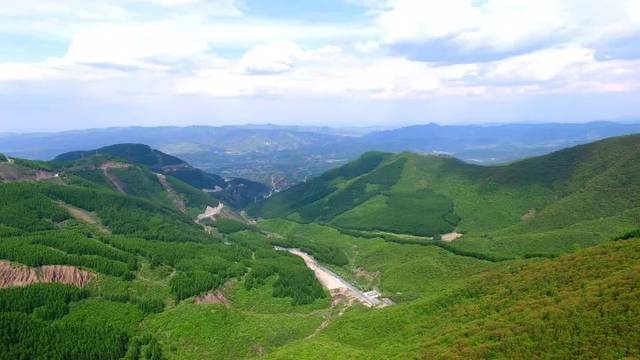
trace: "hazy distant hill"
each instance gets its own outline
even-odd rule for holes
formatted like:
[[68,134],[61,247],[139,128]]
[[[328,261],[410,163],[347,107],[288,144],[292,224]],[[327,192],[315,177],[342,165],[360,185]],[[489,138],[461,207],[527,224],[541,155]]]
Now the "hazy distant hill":
[[502,163],[528,157],[544,154],[567,147],[610,137],[640,132],[640,124],[622,124],[610,122],[593,122],[582,124],[513,124],[489,126],[440,126],[435,124],[411,126],[393,130],[371,133],[357,140],[362,149],[369,147],[373,150],[397,152],[402,151],[425,152],[437,152],[449,154],[465,161],[488,164]]
[[640,132],[640,124],[623,124],[608,122],[595,122],[583,124],[517,124],[488,126],[468,125],[453,126],[419,125],[378,132],[375,128],[356,129],[352,128],[336,129],[321,127],[306,127],[262,125],[210,127],[206,126],[98,129],[44,134],[0,134],[0,151],[12,156],[36,159],[50,159],[61,153],[110,145],[116,143],[143,143],[187,161],[191,164],[208,172],[228,177],[239,177],[263,182],[279,190],[356,158],[365,152],[374,150],[391,152],[408,151],[423,153],[445,153],[466,161],[484,164],[496,164],[548,153],[566,147],[610,137]]

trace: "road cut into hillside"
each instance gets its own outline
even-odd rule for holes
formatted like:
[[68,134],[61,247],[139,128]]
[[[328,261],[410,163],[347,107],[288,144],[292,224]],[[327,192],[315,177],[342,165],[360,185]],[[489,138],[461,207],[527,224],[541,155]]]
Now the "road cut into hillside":
[[345,298],[350,301],[357,301],[368,307],[379,308],[394,304],[391,300],[385,298],[381,300],[380,295],[377,291],[364,292],[348,282],[338,275],[320,264],[310,255],[296,248],[285,248],[276,246],[275,249],[286,251],[303,259],[307,267],[313,271],[318,280],[331,294],[333,298]]

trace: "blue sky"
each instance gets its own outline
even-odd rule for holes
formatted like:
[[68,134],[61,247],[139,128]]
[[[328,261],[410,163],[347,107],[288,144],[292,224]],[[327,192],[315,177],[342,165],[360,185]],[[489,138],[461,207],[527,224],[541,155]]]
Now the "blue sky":
[[400,125],[431,122],[452,123],[579,121],[640,118],[640,0],[297,0],[22,0],[3,3],[0,7],[0,132],[28,132],[131,125],[166,125],[266,123],[343,126]]

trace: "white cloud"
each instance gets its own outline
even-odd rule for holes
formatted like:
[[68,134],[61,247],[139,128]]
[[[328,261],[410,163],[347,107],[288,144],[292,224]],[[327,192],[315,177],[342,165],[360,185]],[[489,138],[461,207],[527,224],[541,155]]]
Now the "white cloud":
[[244,71],[249,74],[261,75],[266,74],[276,74],[291,71],[297,63],[307,63],[332,61],[338,59],[342,53],[342,49],[334,45],[330,45],[315,49],[305,50],[292,41],[278,41],[255,47],[244,54],[241,60]]
[[244,15],[239,5],[237,0],[138,0],[170,8],[177,8],[188,9],[199,12],[202,15],[207,15],[219,17],[234,17]]
[[547,49],[528,54],[518,56],[499,61],[489,64],[487,73],[483,77],[490,80],[511,83],[520,81],[533,82],[542,82],[551,80],[571,72],[579,72],[583,66],[596,62],[594,55],[594,51],[590,49],[577,47],[567,47],[563,48]]
[[486,0],[482,1],[472,0],[387,0],[386,9],[379,14],[377,20],[384,33],[383,40],[387,44],[428,42],[438,40],[444,41],[463,50],[486,49],[497,51],[507,51],[531,45],[536,43],[578,41],[594,41],[604,37],[625,35],[640,30],[640,20],[638,16],[640,0],[611,0],[607,1],[589,0]]
[[112,1],[105,2],[78,0],[23,0],[19,1],[0,1],[0,17],[22,17],[32,21],[44,20],[42,16],[68,19],[72,19],[76,21],[97,20],[107,21],[108,20],[120,20],[125,18],[129,15],[129,11],[124,7]]
[[[60,1],[77,4],[73,9],[83,18],[69,29],[69,46],[66,55],[28,63],[12,62],[0,63],[0,83],[19,82],[38,84],[53,82],[57,85],[83,89],[84,94],[128,101],[136,95],[151,98],[160,95],[163,99],[176,95],[202,95],[214,97],[314,97],[333,96],[351,99],[420,99],[447,96],[492,96],[496,94],[537,94],[591,92],[616,92],[640,89],[640,62],[633,60],[600,60],[589,43],[608,36],[620,36],[633,30],[640,13],[635,1],[612,0],[610,7],[573,11],[577,3],[570,1],[487,0],[483,2],[455,0],[449,2],[394,0],[372,2],[380,30],[364,24],[310,24],[243,17],[211,20],[198,11],[204,5],[217,5],[219,14],[235,12],[236,1],[164,0],[136,0],[97,2]],[[536,41],[554,38],[559,34],[567,36],[564,43],[547,45],[541,49],[493,61],[442,65],[416,60],[386,51],[385,44],[448,39],[463,49],[484,48],[506,50]],[[128,3],[167,6],[169,12],[154,19],[141,19]],[[104,4],[120,9],[112,11],[113,18],[97,21],[81,14]],[[63,14],[65,10],[52,1],[44,1],[45,7],[38,9],[49,14]],[[24,5],[0,9],[10,17],[37,3],[25,0]],[[231,48],[232,55],[223,53]]]
[[172,59],[177,60],[196,56],[207,51],[208,47],[208,40],[187,28],[181,28],[169,23],[160,22],[122,25],[101,25],[78,32],[74,37],[67,52],[66,58],[72,62],[81,63],[107,63],[142,66],[154,58]]
[[294,65],[294,62],[304,57],[304,51],[295,43],[288,41],[281,41],[255,47],[244,54],[241,60],[245,71],[250,74],[273,74],[286,72],[291,70]]
[[366,54],[372,53],[378,51],[380,48],[380,43],[377,41],[371,40],[367,40],[369,41],[361,42],[357,42],[355,45],[355,49],[360,52]]
[[43,64],[15,63],[0,63],[0,82],[5,81],[30,81],[28,80],[39,81],[48,80],[62,77],[64,74],[53,67]]

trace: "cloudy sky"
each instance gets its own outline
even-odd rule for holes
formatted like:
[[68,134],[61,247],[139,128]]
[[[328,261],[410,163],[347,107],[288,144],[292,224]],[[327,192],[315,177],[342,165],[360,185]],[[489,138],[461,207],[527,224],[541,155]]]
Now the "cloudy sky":
[[0,0],[0,132],[45,131],[127,125],[165,125],[265,123],[345,126],[362,125],[399,125],[428,122],[459,123],[555,121],[571,122],[602,119],[640,119],[640,0],[207,0]]

